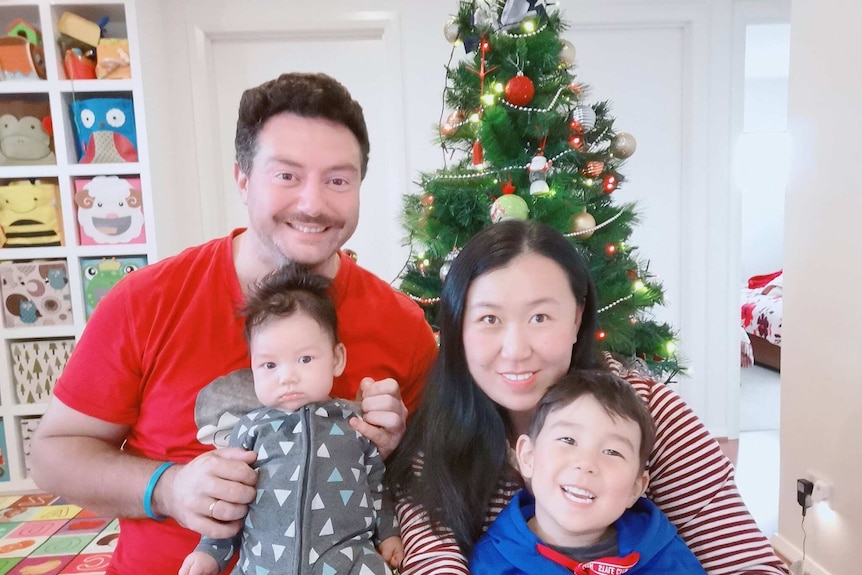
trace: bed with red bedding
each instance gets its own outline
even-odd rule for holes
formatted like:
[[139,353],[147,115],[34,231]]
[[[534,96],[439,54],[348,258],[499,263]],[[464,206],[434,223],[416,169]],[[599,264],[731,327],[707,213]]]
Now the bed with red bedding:
[[780,353],[782,326],[782,309],[783,273],[780,271],[750,278],[747,286],[742,289],[741,317],[742,327],[750,342],[754,363],[780,372]]

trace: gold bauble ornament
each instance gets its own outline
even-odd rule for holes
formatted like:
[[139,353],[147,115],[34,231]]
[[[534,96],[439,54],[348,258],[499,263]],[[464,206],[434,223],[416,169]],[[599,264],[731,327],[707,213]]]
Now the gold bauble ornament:
[[587,212],[583,211],[573,216],[571,220],[571,225],[574,232],[577,232],[576,238],[583,239],[589,239],[595,232],[596,222],[593,216]]
[[458,22],[457,18],[453,16],[447,20],[444,26],[444,36],[447,41],[452,44],[456,43],[459,39],[460,35],[460,31]]
[[565,39],[561,41],[561,48],[559,54],[559,59],[561,64],[561,68],[569,68],[574,64],[576,57],[576,49],[573,43]]

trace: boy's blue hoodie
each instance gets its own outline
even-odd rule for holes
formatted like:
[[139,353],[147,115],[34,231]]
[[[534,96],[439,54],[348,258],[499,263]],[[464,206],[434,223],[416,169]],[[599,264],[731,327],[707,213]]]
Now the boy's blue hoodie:
[[[526,524],[535,514],[535,501],[530,493],[522,489],[504,509],[474,548],[469,567],[472,575],[540,575],[573,574],[572,569],[563,566],[540,554],[536,546],[542,543]],[[592,573],[605,574],[624,573],[628,575],[705,575],[705,571],[691,551],[687,547],[665,515],[649,500],[642,497],[615,522],[620,556],[625,557],[636,551],[640,556],[634,566],[625,571],[599,566]]]

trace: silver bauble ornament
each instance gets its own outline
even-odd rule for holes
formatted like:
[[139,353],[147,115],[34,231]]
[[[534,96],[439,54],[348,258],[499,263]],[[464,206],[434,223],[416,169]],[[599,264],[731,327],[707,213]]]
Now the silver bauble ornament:
[[571,112],[571,119],[579,124],[583,133],[586,133],[590,131],[595,127],[597,118],[596,114],[592,107],[585,105],[579,105]]
[[560,41],[562,45],[559,54],[559,59],[564,68],[569,68],[574,64],[576,57],[576,49],[573,43],[564,39]]
[[636,151],[637,143],[635,139],[631,134],[624,132],[620,132],[611,140],[611,153],[616,157],[625,159],[631,156]]
[[446,40],[450,43],[454,44],[459,38],[460,32],[459,26],[457,18],[453,16],[447,20],[444,26],[444,36]]
[[447,276],[451,267],[452,263],[457,256],[460,250],[456,248],[449,253],[445,256],[444,261],[440,268],[439,273],[441,282],[445,282]]

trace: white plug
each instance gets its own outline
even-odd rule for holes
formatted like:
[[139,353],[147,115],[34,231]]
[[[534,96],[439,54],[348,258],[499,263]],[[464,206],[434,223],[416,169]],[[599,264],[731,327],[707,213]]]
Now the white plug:
[[814,483],[813,491],[811,497],[812,504],[816,504],[830,499],[832,492],[832,486],[828,481],[821,479],[817,479]]

